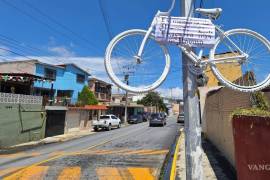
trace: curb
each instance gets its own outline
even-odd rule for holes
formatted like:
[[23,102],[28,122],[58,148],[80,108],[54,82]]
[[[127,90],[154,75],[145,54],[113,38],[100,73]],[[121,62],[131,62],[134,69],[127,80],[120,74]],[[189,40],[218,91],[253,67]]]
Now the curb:
[[176,144],[174,153],[172,165],[170,175],[170,180],[175,180],[176,174],[176,164],[178,157],[179,151],[179,147],[181,140],[182,135],[183,137],[183,128],[180,129],[180,134],[177,140],[177,144]]

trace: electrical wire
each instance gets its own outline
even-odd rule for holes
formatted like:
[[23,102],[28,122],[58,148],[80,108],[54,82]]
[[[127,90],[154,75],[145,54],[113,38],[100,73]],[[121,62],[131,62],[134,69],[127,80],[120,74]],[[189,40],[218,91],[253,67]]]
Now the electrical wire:
[[70,32],[70,33],[78,39],[81,39],[79,40],[83,41],[89,45],[91,45],[91,49],[92,48],[100,52],[92,42],[87,39],[74,31],[62,23],[61,23],[55,19],[45,13],[36,7],[32,4],[31,4],[25,0],[22,0],[27,6],[35,11],[39,14],[55,24],[59,26],[66,31]]
[[[60,31],[47,23],[41,20],[35,16],[34,16],[26,11],[13,4],[6,0],[1,0],[3,3],[12,8],[16,10],[22,14],[28,17],[34,21],[44,26],[49,30],[54,33],[61,35],[63,37],[68,40],[75,41],[73,40],[77,41],[75,39],[69,36],[65,33]],[[88,50],[92,50],[94,49],[83,46],[80,46],[80,47],[85,49]]]

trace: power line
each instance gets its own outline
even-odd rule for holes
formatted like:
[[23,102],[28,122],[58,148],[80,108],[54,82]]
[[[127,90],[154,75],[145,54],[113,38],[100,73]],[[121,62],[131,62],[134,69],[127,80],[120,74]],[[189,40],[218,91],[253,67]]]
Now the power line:
[[[27,55],[23,54],[24,53],[27,52],[36,56],[38,56],[38,59],[46,61],[51,60],[46,57],[42,57],[42,55],[40,55],[40,51],[42,53],[48,53],[48,52],[41,50],[41,49],[26,45],[21,45],[22,43],[12,38],[10,38],[6,36],[0,34],[0,39],[1,43],[19,51],[22,52],[22,55],[25,56]],[[65,63],[65,62],[56,58],[55,58],[58,62]]]
[[105,25],[106,30],[108,34],[110,40],[111,40],[113,36],[111,31],[109,27],[111,27],[109,25],[109,21],[107,16],[105,12],[104,5],[102,2],[102,0],[98,0],[99,4],[99,5],[101,12]]
[[59,26],[65,30],[69,32],[79,39],[85,42],[90,45],[92,46],[90,47],[98,51],[100,51],[95,47],[96,46],[91,43],[93,42],[91,42],[87,39],[77,33],[62,23],[61,23],[55,19],[49,16],[45,13],[36,7],[32,4],[31,4],[25,0],[22,0],[26,5],[37,12],[37,13],[46,18],[50,21]]
[[[66,34],[60,31],[43,21],[42,21],[36,17],[31,15],[31,14],[26,11],[19,8],[13,4],[5,0],[2,0],[2,2],[9,6],[28,17],[34,21],[40,24],[41,24],[51,31],[51,32],[60,34],[61,35],[67,39],[73,41],[75,40]],[[89,50],[89,48],[84,46],[79,46],[85,49]]]

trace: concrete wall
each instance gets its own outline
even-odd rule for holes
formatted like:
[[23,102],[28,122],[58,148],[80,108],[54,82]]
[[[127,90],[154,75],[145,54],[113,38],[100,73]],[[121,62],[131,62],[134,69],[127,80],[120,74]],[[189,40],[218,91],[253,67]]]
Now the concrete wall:
[[270,91],[266,92],[264,92],[264,93],[268,100],[268,101],[270,105]]
[[[241,77],[242,77],[242,73],[241,66],[240,66],[236,63],[232,63],[222,64],[222,63],[216,65],[218,69],[225,78],[231,81],[234,81]],[[208,80],[207,87],[212,87],[219,86],[219,82],[215,76],[212,72],[209,66],[208,66],[206,71],[206,75],[209,79]],[[223,54],[219,54],[215,55],[215,58],[231,57],[236,55],[232,53],[225,53]]]
[[87,110],[83,110],[71,109],[66,112],[65,133],[67,133],[73,131],[85,130],[89,130],[93,127],[91,125],[91,121],[89,119],[89,111]]
[[36,61],[30,61],[24,62],[26,61],[22,62],[24,61],[21,62],[18,61],[14,62],[8,62],[0,63],[0,72],[3,73],[22,73],[35,74],[35,66],[34,62]]
[[[0,103],[0,147],[6,147],[14,145],[31,141],[38,140],[44,138],[45,134],[45,114],[41,115],[41,112],[32,112],[34,111],[42,111],[42,105],[26,105],[24,104],[20,106],[19,104],[4,103]],[[26,112],[30,110],[31,112]]]
[[247,107],[251,107],[250,100],[250,93],[242,93],[225,88],[220,89],[209,92],[206,98],[204,110],[202,116],[202,120],[206,123],[203,131],[206,136],[224,155],[230,162],[235,167],[234,149],[234,145],[232,129],[231,118],[231,114],[236,108]]

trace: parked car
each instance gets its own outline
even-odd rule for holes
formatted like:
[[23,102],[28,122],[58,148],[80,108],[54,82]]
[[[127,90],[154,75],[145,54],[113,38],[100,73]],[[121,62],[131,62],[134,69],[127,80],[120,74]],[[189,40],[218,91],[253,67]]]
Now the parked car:
[[100,129],[98,128],[107,129],[109,132],[113,127],[120,128],[121,126],[121,120],[114,115],[101,115],[99,119],[100,120],[94,120],[92,124],[93,126],[95,131],[97,131]]
[[164,112],[159,113],[163,116],[161,117],[167,118],[167,114],[168,113]]
[[166,117],[160,113],[155,113],[151,114],[151,116],[149,122],[149,126],[151,127],[155,125],[160,125],[165,126],[166,124]]
[[132,115],[128,117],[128,123],[133,124],[131,123],[135,124],[143,122],[143,116],[140,114],[136,114],[138,115]]
[[183,112],[179,113],[179,115],[177,117],[177,123],[184,123],[184,112]]

